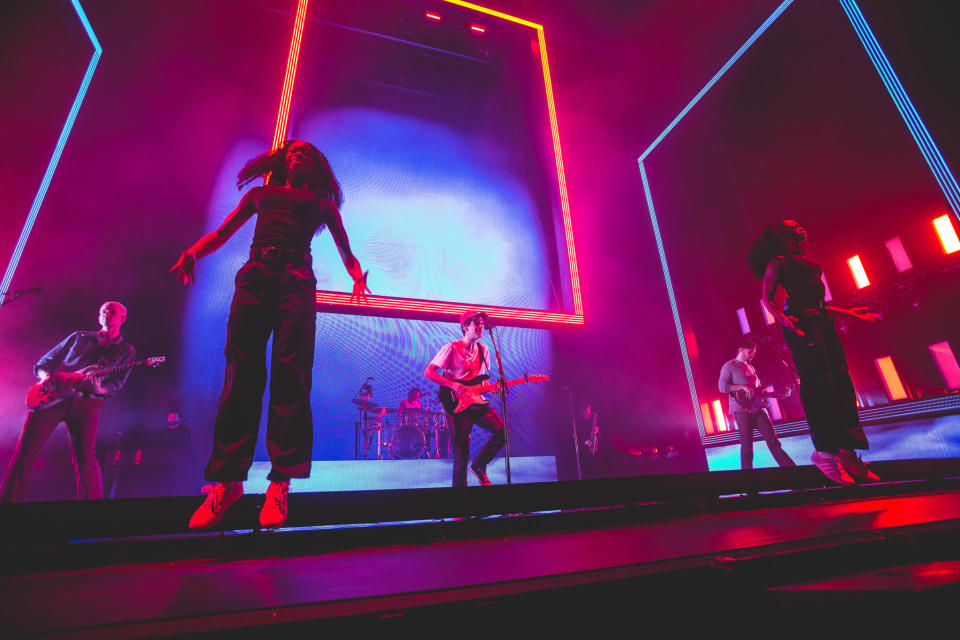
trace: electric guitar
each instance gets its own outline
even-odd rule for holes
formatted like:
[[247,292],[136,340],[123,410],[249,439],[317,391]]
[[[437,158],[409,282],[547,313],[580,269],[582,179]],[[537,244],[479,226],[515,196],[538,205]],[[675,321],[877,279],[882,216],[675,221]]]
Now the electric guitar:
[[748,413],[754,413],[767,406],[767,399],[772,397],[779,399],[785,398],[791,395],[791,388],[787,386],[768,391],[762,390],[758,388],[754,391],[753,396],[749,398],[746,390],[740,389],[734,392],[735,399],[742,409]]
[[29,388],[26,397],[27,408],[31,410],[42,410],[50,407],[65,399],[82,395],[80,387],[91,382],[96,378],[100,378],[126,370],[144,366],[155,367],[165,362],[166,358],[162,356],[102,369],[99,365],[91,365],[75,372],[81,375],[80,379],[72,383],[59,382],[52,376],[46,380],[37,382]]
[[468,380],[456,382],[468,387],[463,393],[458,394],[448,387],[440,387],[438,394],[441,404],[448,415],[457,415],[473,406],[489,404],[489,400],[483,397],[482,394],[498,390],[501,384],[508,386],[530,382],[537,383],[544,381],[549,381],[549,376],[537,374],[528,374],[523,377],[504,382],[486,383],[490,376],[485,374]]

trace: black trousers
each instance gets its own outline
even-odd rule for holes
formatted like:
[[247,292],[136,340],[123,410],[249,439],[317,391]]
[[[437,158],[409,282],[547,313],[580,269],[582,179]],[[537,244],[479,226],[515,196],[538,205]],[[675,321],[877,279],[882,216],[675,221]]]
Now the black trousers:
[[262,262],[251,259],[237,273],[227,328],[225,378],[214,429],[214,447],[204,475],[210,481],[244,481],[252,463],[262,410],[262,400],[267,378],[265,354],[268,338],[273,334],[270,393],[266,436],[267,450],[273,466],[268,477],[272,482],[310,476],[313,436],[310,398],[316,327],[315,278],[309,260]]
[[453,437],[453,478],[452,487],[467,487],[467,467],[470,449],[470,437],[473,424],[493,433],[474,460],[474,464],[481,468],[485,468],[505,444],[505,432],[502,418],[488,405],[478,405],[470,408],[459,414],[452,417]]
[[70,398],[40,411],[28,411],[12,456],[0,486],[0,502],[20,502],[24,500],[27,476],[36,463],[43,446],[60,422],[65,423],[70,439],[72,458],[77,484],[77,499],[101,499],[103,495],[102,475],[95,449],[97,431],[102,400],[93,398]]
[[816,451],[835,453],[841,449],[867,449],[869,445],[860,424],[856,404],[856,396],[843,347],[833,321],[826,311],[805,311],[801,313],[786,312],[798,318],[798,326],[806,335],[802,337],[787,329],[783,331],[785,339],[791,350],[801,385],[799,393]]
[[745,470],[753,468],[754,453],[753,448],[753,432],[755,428],[764,439],[772,455],[780,467],[792,467],[796,464],[783,449],[776,435],[766,409],[762,409],[753,413],[738,411],[734,412],[733,417],[740,434],[741,452],[741,468]]

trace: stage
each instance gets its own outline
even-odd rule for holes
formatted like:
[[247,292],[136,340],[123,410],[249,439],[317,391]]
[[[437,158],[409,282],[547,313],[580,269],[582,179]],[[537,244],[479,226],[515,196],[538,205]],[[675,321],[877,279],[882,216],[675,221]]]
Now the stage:
[[[448,622],[483,611],[491,620],[506,619],[521,609],[529,616],[543,616],[547,626],[567,619],[562,606],[584,607],[612,622],[676,615],[678,600],[709,612],[749,597],[779,612],[815,600],[825,610],[857,609],[858,596],[870,591],[874,603],[895,595],[902,614],[940,605],[945,594],[955,597],[960,580],[954,543],[960,523],[960,465],[955,459],[874,464],[887,481],[873,485],[824,488],[813,467],[702,474],[453,489],[290,495],[291,527],[270,533],[237,526],[255,521],[256,497],[248,496],[228,515],[223,532],[186,534],[184,525],[195,499],[4,505],[3,521],[29,524],[11,532],[2,584],[6,613],[3,634],[51,637],[152,637],[238,630],[265,632],[261,627],[367,629],[371,626]],[[741,485],[750,495],[724,492]]]
[[[697,634],[837,636],[904,630],[918,636],[953,613],[960,588],[960,203],[954,19],[944,2],[750,0],[737,3],[407,0],[331,2],[316,0],[59,0],[53,3],[6,3],[2,122],[6,220],[0,227],[0,318],[4,363],[0,371],[0,637],[268,637],[272,633],[429,634],[693,636]],[[454,455],[474,467],[467,487],[452,488]],[[468,390],[486,374],[501,383],[482,399]],[[276,531],[258,526],[267,494],[272,508]],[[857,455],[883,480],[847,486],[870,476]],[[207,488],[205,478],[246,484]]]

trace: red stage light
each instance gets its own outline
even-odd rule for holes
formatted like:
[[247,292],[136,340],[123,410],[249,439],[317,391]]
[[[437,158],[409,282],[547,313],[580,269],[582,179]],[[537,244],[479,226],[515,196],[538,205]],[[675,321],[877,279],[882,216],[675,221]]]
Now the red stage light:
[[438,21],[442,20],[442,16],[439,14],[428,11],[424,13],[426,17],[427,18],[431,20]]
[[821,274],[821,280],[824,286],[825,290],[825,294],[824,298],[825,302],[830,302],[832,299],[832,294],[828,284],[825,277],[825,274]]
[[745,335],[750,333],[750,327],[749,322],[747,318],[745,308],[737,308],[737,313],[742,333]]
[[899,237],[895,237],[885,242],[885,244],[897,269],[897,271],[901,273],[914,267],[911,262],[903,244]]
[[940,371],[948,390],[960,389],[960,366],[948,342],[944,341],[937,344],[927,345]]
[[470,24],[470,30],[479,33],[485,33],[486,30],[483,26],[475,24]]
[[715,430],[711,416],[709,403],[701,403],[701,413],[703,417],[705,433],[708,435],[712,434],[717,430]]
[[866,273],[859,255],[855,255],[847,260],[858,289],[870,285],[870,281]]
[[875,360],[876,365],[881,376],[889,399],[892,401],[906,399],[908,395],[902,383],[891,357],[885,356]]
[[719,400],[714,400],[712,404],[715,417],[718,428],[718,431],[724,432],[730,430],[726,420],[721,401]]
[[273,150],[277,149],[286,138],[289,121],[289,112],[291,104],[293,87],[295,82],[300,48],[309,0],[298,0],[296,16],[282,89],[280,105],[271,148]]
[[763,313],[764,319],[767,326],[774,324],[776,321],[774,317],[768,308],[764,300],[761,298],[760,303],[761,309]]
[[945,214],[933,220],[933,224],[946,254],[950,254],[960,250],[960,240],[949,216]]

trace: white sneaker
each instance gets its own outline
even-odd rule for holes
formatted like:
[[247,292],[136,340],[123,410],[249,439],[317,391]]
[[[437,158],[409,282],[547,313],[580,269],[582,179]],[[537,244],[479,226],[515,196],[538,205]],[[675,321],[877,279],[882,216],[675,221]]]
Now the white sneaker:
[[189,528],[193,530],[204,530],[212,527],[219,523],[225,511],[229,506],[243,495],[242,482],[226,482],[206,485],[202,488],[202,492],[207,494],[207,498],[191,517]]
[[826,452],[815,451],[811,456],[811,460],[827,478],[842,485],[853,485],[857,483],[850,475],[839,463],[839,455],[837,455]]

